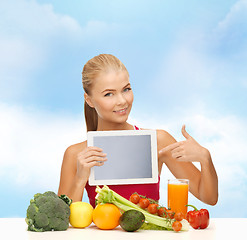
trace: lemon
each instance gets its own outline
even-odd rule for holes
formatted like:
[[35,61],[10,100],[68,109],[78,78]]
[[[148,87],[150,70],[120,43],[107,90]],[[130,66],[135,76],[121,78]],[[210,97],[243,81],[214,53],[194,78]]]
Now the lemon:
[[84,228],[88,226],[92,223],[93,217],[93,208],[89,203],[83,202],[75,202],[70,205],[70,223],[73,227],[80,228]]

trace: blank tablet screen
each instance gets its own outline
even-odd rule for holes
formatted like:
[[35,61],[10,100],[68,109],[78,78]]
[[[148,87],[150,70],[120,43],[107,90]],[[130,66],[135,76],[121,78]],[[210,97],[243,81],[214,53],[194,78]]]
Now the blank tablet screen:
[[89,180],[89,185],[118,184],[122,184],[126,183],[130,184],[158,182],[157,157],[156,131],[146,130],[134,131],[105,131],[93,132],[88,135],[88,146],[96,146],[102,148],[103,152],[107,154],[107,160],[103,166],[96,166],[91,169],[91,174]]

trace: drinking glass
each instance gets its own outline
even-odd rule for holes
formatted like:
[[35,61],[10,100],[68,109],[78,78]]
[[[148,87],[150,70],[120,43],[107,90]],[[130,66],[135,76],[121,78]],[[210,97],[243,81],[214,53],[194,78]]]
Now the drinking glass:
[[176,213],[176,212],[180,212],[184,214],[185,217],[187,213],[187,210],[188,198],[189,180],[185,179],[169,179],[168,182],[168,208],[169,208]]

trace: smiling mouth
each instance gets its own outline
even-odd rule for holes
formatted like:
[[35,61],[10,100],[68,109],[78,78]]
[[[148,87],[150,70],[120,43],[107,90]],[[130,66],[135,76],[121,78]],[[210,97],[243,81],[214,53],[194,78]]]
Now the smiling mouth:
[[117,113],[122,114],[126,113],[127,109],[128,108],[123,108],[125,109],[121,109],[113,112]]

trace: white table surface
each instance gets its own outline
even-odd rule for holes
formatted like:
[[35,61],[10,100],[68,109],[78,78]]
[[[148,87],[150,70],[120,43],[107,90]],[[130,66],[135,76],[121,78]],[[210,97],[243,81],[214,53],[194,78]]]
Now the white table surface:
[[140,230],[136,232],[124,232],[119,225],[115,230],[99,230],[96,226],[92,224],[88,227],[84,229],[78,229],[70,227],[67,231],[45,232],[40,233],[38,232],[33,232],[27,231],[27,226],[24,218],[0,218],[0,233],[1,239],[15,239],[22,240],[20,239],[35,240],[44,239],[61,240],[66,239],[78,240],[76,239],[85,240],[93,240],[97,239],[100,240],[104,239],[111,240],[135,240],[139,239],[143,240],[147,239],[156,240],[166,239],[173,240],[181,239],[200,240],[225,239],[235,239],[241,236],[245,236],[247,225],[247,218],[218,218],[210,219],[210,224],[208,228],[203,230],[195,230],[192,228],[187,232],[179,232],[179,233],[168,231],[160,231]]

